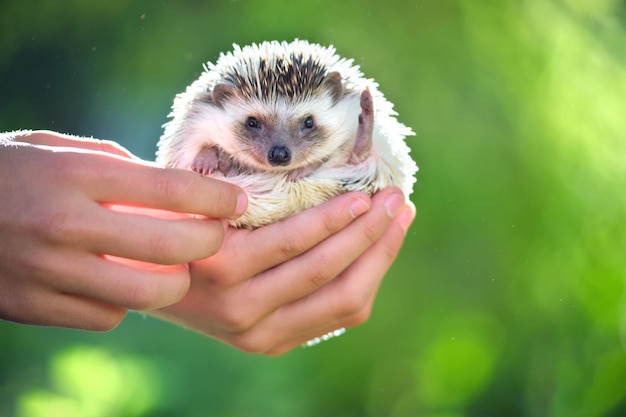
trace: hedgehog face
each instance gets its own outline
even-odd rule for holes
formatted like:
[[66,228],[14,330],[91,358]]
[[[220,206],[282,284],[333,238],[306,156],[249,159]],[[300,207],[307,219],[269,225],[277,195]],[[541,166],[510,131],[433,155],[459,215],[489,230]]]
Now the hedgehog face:
[[236,98],[224,106],[224,112],[230,115],[232,131],[235,137],[234,143],[230,143],[229,155],[241,165],[265,171],[275,171],[280,172],[300,169],[309,165],[323,163],[345,140],[336,136],[337,129],[328,115],[332,113],[335,107],[331,95],[320,95],[319,97],[300,103],[293,103],[281,98],[271,102],[264,100],[250,100],[243,98]]
[[[199,79],[177,98],[173,110],[175,121],[168,124],[166,135],[186,137],[189,144],[171,143],[173,155],[169,159],[177,159],[176,166],[191,166],[187,153],[196,155],[204,149],[213,147],[234,166],[253,171],[288,172],[293,179],[294,171],[308,173],[323,164],[337,166],[347,162],[354,148],[360,109],[359,95],[369,84],[352,61],[339,58],[332,47],[328,48],[298,40],[291,43],[270,42],[241,48],[235,45],[233,51],[222,55],[215,63],[208,63]],[[217,163],[215,155],[207,171],[211,171]]]
[[320,165],[330,159],[333,154],[342,153],[341,146],[349,148],[354,140],[359,111],[357,95],[344,91],[341,75],[337,72],[322,74],[313,83],[309,78],[301,79],[292,73],[298,69],[292,69],[289,76],[293,86],[285,86],[278,75],[274,78],[266,74],[273,82],[264,84],[260,82],[256,94],[249,84],[243,86],[240,80],[233,84],[232,76],[214,86],[209,100],[212,105],[222,110],[235,140],[225,145],[224,149],[239,166],[266,171],[283,172],[304,169],[308,166]]
[[249,150],[250,162],[265,169],[277,169],[282,167],[292,169],[306,164],[308,159],[316,153],[316,149],[325,141],[328,136],[323,126],[316,125],[316,117],[311,114],[287,117],[283,115],[262,113],[252,113],[235,126],[236,136],[242,150]]

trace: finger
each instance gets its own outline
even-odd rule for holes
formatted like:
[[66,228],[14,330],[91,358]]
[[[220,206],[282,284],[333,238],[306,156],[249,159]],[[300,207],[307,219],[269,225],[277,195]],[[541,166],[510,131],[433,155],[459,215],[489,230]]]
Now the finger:
[[[235,185],[214,179],[203,177],[191,171],[161,168],[152,163],[73,148],[59,147],[50,147],[55,153],[39,150],[48,175],[54,176],[55,184],[65,184],[68,194],[80,191],[93,200],[106,205],[121,205],[146,207],[184,213],[197,214],[215,218],[236,218],[245,212],[247,205],[246,193]],[[28,155],[23,155],[25,163],[29,162]]]
[[161,168],[140,163],[111,158],[93,158],[89,167],[85,167],[80,178],[93,199],[103,203],[135,205],[185,213],[199,214],[214,218],[235,218],[243,214],[247,206],[247,199],[243,190],[232,184],[214,179],[203,177],[191,171]]
[[68,294],[63,294],[63,297],[55,298],[55,301],[48,306],[53,310],[50,315],[56,323],[50,325],[72,328],[74,329],[104,332],[111,330],[117,327],[128,313],[127,309],[110,304],[94,299]]
[[36,131],[28,132],[15,136],[14,140],[37,145],[86,149],[100,152],[109,153],[128,158],[135,159],[138,158],[120,145],[112,141],[94,139],[92,138],[83,138],[50,131]]
[[129,311],[127,309],[114,305],[105,303],[98,300],[70,294],[64,294],[55,306],[56,310],[53,314],[57,320],[62,320],[63,327],[93,331],[110,331],[119,325]]
[[[279,321],[282,315],[315,317],[312,328],[299,333],[292,327],[291,332],[294,337],[269,349],[265,354],[272,355],[281,354],[311,340],[319,337],[339,328],[347,328],[362,324],[369,318],[378,289],[383,278],[400,251],[407,231],[415,216],[415,207],[409,202],[397,215],[384,236],[343,273],[342,276],[319,292],[308,298],[300,305],[294,304],[289,306],[277,316]],[[319,309],[323,302],[322,298],[326,299],[326,308]]]
[[62,327],[94,331],[107,331],[112,329],[120,323],[127,313],[126,309],[96,300],[74,295],[60,293],[47,288],[29,291],[29,297],[23,297],[19,300],[21,313],[18,317],[14,317],[10,320],[25,324]]
[[[220,248],[224,234],[224,226],[220,221],[207,219],[179,219],[167,220],[140,215],[124,213],[102,208],[99,216],[83,221],[84,229],[77,233],[75,246],[87,248],[92,253],[105,254],[164,265],[180,264],[206,258],[216,253]],[[70,238],[66,232],[63,238]]]
[[185,265],[164,266],[134,263],[133,265],[123,264],[124,260],[118,260],[91,255],[87,255],[80,257],[75,257],[68,263],[66,258],[55,260],[50,270],[54,271],[56,288],[61,292],[83,296],[95,299],[124,308],[136,310],[149,310],[173,304],[180,300],[186,293],[190,285],[189,273]]
[[251,284],[251,291],[263,294],[272,294],[271,299],[263,300],[264,303],[272,302],[272,306],[264,305],[264,309],[272,309],[301,298],[321,288],[344,271],[370,247],[376,243],[387,230],[393,218],[405,203],[405,199],[401,192],[393,187],[377,193],[372,200],[372,206],[369,212],[356,220],[341,233],[333,235],[304,255],[294,259],[290,262],[277,266],[269,272],[260,275]]
[[308,329],[270,348],[262,353],[268,356],[276,356],[281,355],[295,348],[306,347],[312,347],[320,343],[342,335],[350,328],[363,324],[369,317],[374,301],[374,296],[366,306],[365,305],[361,312],[330,322],[324,323],[323,325]]
[[59,208],[52,214],[38,215],[37,231],[48,244],[74,248],[81,252],[89,252],[97,254],[105,254],[164,265],[184,263],[205,258],[212,255],[220,248],[224,233],[224,227],[221,221],[208,219],[193,219],[178,213],[179,218],[162,219],[147,215],[118,211],[103,207],[90,201],[75,201]]
[[[207,260],[205,265],[213,270],[221,270],[221,276],[226,276],[235,282],[247,279],[297,256],[307,251],[325,239],[343,229],[357,217],[368,211],[371,201],[367,195],[359,192],[352,192],[337,197],[323,204],[300,213],[282,222],[269,225],[252,231],[242,230],[230,230],[221,249],[218,257]],[[245,263],[232,264],[231,259],[247,259]],[[201,271],[203,263],[193,265]],[[215,264],[224,263],[221,267]]]

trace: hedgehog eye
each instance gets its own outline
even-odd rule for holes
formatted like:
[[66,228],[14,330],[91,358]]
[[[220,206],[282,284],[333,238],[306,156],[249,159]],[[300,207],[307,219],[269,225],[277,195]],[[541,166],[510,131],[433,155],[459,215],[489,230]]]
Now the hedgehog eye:
[[256,129],[260,128],[260,124],[258,120],[254,117],[248,117],[247,121],[246,122],[247,127],[251,128]]
[[312,116],[308,116],[303,122],[303,127],[307,129],[311,129],[315,127],[315,125],[314,120]]

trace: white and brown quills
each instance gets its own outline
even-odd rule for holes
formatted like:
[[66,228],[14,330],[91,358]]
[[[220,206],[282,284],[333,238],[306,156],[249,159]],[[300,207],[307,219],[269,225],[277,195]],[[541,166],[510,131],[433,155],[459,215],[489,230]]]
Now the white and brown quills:
[[350,190],[361,190],[371,194],[389,185],[397,185],[409,196],[417,169],[403,138],[413,132],[397,121],[392,106],[377,89],[376,83],[363,77],[357,66],[335,54],[335,49],[297,40],[290,43],[266,42],[241,48],[235,45],[234,51],[221,55],[215,64],[209,63],[200,77],[175,99],[171,116],[159,143],[158,161],[167,166],[187,169],[235,183],[248,191],[249,207],[245,215],[232,222],[232,226],[253,228],[277,221]]

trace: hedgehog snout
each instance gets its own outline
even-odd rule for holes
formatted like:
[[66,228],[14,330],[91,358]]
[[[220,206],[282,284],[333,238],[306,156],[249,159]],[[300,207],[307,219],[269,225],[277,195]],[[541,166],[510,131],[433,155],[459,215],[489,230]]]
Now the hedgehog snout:
[[291,150],[287,146],[281,145],[276,145],[271,147],[267,155],[267,159],[270,165],[275,166],[286,166],[290,164],[292,155]]

